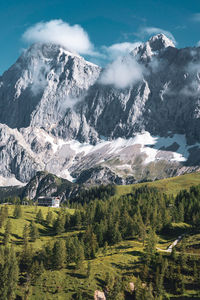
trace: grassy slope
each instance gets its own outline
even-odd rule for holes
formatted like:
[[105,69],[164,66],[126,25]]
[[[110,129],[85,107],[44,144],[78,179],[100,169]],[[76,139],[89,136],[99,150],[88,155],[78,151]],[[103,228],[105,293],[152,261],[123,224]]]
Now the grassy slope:
[[[41,207],[27,206],[22,206],[22,209],[23,213],[22,218],[16,219],[11,216],[13,216],[14,206],[12,205],[8,205],[8,210],[9,218],[11,222],[11,240],[12,244],[14,244],[16,248],[16,250],[20,250],[21,244],[22,244],[22,240],[23,230],[25,225],[30,225],[31,221],[35,221],[35,218],[38,211],[40,209],[42,210],[43,218],[46,219],[46,216],[49,209],[53,212],[53,216],[54,220],[57,216],[57,213],[58,209],[56,208]],[[55,238],[59,238],[59,236],[54,237],[53,233],[50,228],[40,224],[36,223],[36,227],[37,226],[39,230],[40,238],[36,240],[36,242],[32,244],[34,249],[38,249],[50,239]],[[4,230],[4,226],[3,228],[0,228],[0,241],[2,242]],[[71,214],[75,211],[72,209],[68,209],[68,210]]]
[[[101,289],[102,282],[105,278],[107,272],[112,273],[116,276],[126,274],[130,274],[130,280],[134,280],[133,271],[131,270],[136,270],[136,266],[143,249],[142,243],[133,240],[131,241],[124,241],[117,245],[108,248],[103,255],[101,248],[95,259],[90,261],[91,263],[91,274],[88,279],[86,275],[89,262],[85,261],[81,270],[75,271],[72,264],[69,268],[58,271],[45,271],[42,276],[31,289],[31,295],[29,299],[33,300],[54,299],[72,299],[72,296],[79,288],[82,292],[85,291],[85,295],[88,300],[93,298],[94,291],[97,289]],[[14,206],[9,205],[9,218],[12,224],[11,237],[11,242],[15,247],[18,252],[22,246],[22,237],[23,229],[26,224],[29,225],[31,221],[35,219],[37,211],[41,208],[45,220],[49,208],[45,207],[22,206],[23,214],[21,219],[14,219],[13,217]],[[31,243],[34,250],[39,249],[50,240],[60,239],[61,238],[65,239],[67,235],[73,234],[74,235],[78,233],[79,231],[68,232],[61,235],[55,236],[51,230],[51,228],[35,223],[39,230],[40,238],[35,242]],[[0,229],[0,244],[3,241],[4,227]],[[23,297],[24,290],[21,286],[17,294]],[[50,208],[53,212],[54,218],[56,218],[58,209]],[[68,211],[72,213],[75,211],[71,209]]]
[[[73,265],[59,271],[45,271],[35,284],[31,289],[31,294],[29,299],[33,300],[54,299],[58,299],[63,300],[72,298],[76,291],[81,290],[84,294],[84,299],[93,299],[94,291],[97,289],[101,290],[102,284],[106,276],[107,272],[111,273],[116,276],[119,275],[128,275],[128,281],[126,285],[128,291],[128,282],[134,282],[140,267],[140,258],[143,252],[143,246],[140,241],[132,240],[124,241],[107,249],[105,253],[102,253],[102,249],[99,250],[96,258],[90,261],[91,265],[91,273],[88,279],[86,275],[89,262],[85,261],[81,270],[74,270]],[[12,224],[12,234],[11,239],[17,250],[20,250],[21,246],[23,229],[25,224],[30,224],[30,221],[35,219],[36,213],[36,208],[29,206],[23,206],[23,216],[19,219],[12,218],[14,206],[9,206],[9,218]],[[65,233],[59,236],[55,236],[51,230],[52,229],[37,223],[40,233],[40,238],[35,241],[32,245],[35,250],[39,248],[48,241],[54,239],[61,238],[65,239],[68,234],[78,234],[76,231]],[[172,243],[175,238],[174,236],[159,236],[158,247],[164,250]],[[44,207],[40,207],[45,218],[49,208]],[[24,287],[19,288],[18,295],[22,296],[24,292]],[[58,209],[51,208],[55,219]],[[3,238],[4,228],[0,229],[1,239]],[[186,226],[182,223],[180,224],[174,224],[181,228]],[[195,240],[195,245],[199,239],[198,235]],[[190,294],[194,291],[187,291],[187,294]],[[74,212],[73,210],[69,210],[70,214]]]
[[189,189],[191,186],[200,184],[200,172],[196,173],[187,174],[175,177],[168,178],[152,182],[142,183],[132,185],[122,186],[117,186],[117,195],[119,196],[132,192],[132,189],[135,188],[139,187],[143,185],[147,185],[151,187],[155,187],[167,194],[171,194],[175,195],[183,189]]
[[[91,274],[89,278],[86,277],[88,262],[84,262],[82,270],[76,271],[74,270],[73,265],[66,269],[63,269],[59,271],[45,271],[41,278],[36,283],[32,288],[30,299],[36,300],[45,299],[72,299],[72,295],[78,290],[84,291],[85,295],[84,299],[93,299],[93,294],[96,289],[101,289],[102,284],[107,272],[117,275],[121,275],[125,274],[129,276],[129,282],[134,281],[134,275],[136,276],[138,270],[140,258],[143,252],[143,246],[141,242],[132,240],[130,241],[124,241],[114,246],[107,249],[106,253],[102,253],[101,248],[95,259],[90,261],[91,263]],[[180,190],[184,188],[188,189],[190,186],[200,184],[200,173],[195,173],[148,183],[147,184],[151,186],[155,186],[164,192],[176,195]],[[17,220],[12,218],[14,206],[9,206],[9,214],[12,225],[12,242],[18,251],[21,246],[21,241],[23,229],[25,224],[29,224],[32,219],[35,219],[36,213],[36,208],[28,206],[23,208],[24,213],[22,218]],[[40,231],[40,237],[36,242],[32,243],[34,249],[38,249],[50,239],[64,238],[70,234],[75,234],[79,232],[71,232],[65,233],[60,236],[54,236],[52,231],[44,225],[37,224]],[[171,236],[166,237],[163,236],[159,238],[157,246],[164,250],[175,238]],[[138,187],[147,183],[127,186],[117,186],[117,192],[118,196],[131,192],[133,187]],[[200,242],[199,235],[191,237],[195,245]],[[48,209],[48,208],[41,207],[45,219]],[[0,229],[0,239],[2,241],[4,229]],[[51,209],[54,214],[54,219],[57,215],[57,209]],[[23,287],[18,292],[19,296],[23,294]],[[192,295],[192,291],[186,291],[186,295]],[[199,254],[199,247],[193,251]],[[180,224],[181,228],[186,225]],[[188,239],[188,243],[191,243],[190,239]],[[68,210],[72,213],[73,213],[73,210]]]

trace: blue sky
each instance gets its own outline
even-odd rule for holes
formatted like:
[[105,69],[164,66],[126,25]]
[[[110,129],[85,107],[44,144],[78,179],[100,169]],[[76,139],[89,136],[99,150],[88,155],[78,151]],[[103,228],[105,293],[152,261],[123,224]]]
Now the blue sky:
[[[32,1],[22,0],[9,0],[0,2],[0,24],[1,32],[0,36],[1,40],[0,55],[0,75],[18,58],[23,48],[27,47],[31,40],[23,40],[22,36],[30,27],[39,22],[47,22],[57,19],[61,19],[71,25],[79,24],[88,35],[88,39],[93,46],[93,51],[101,53],[103,46],[108,47],[114,44],[119,43],[143,41],[147,40],[150,35],[143,29],[154,28],[158,28],[162,30],[167,31],[175,37],[178,47],[195,46],[200,40],[200,0],[194,0],[124,0],[104,0],[98,1],[84,0],[75,0],[71,1],[65,0],[36,0]],[[99,62],[100,58],[90,55],[89,59]]]

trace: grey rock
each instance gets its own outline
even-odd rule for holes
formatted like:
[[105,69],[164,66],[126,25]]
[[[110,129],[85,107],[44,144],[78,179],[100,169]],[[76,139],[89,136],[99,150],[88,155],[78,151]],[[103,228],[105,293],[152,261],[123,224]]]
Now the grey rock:
[[[112,182],[123,184],[167,177],[197,170],[200,164],[199,150],[200,134],[199,128],[200,122],[200,48],[191,48],[177,49],[169,39],[163,35],[159,34],[132,51],[128,56],[122,59],[123,64],[127,59],[137,61],[142,71],[142,77],[124,89],[117,88],[113,85],[102,83],[101,79],[104,71],[100,67],[88,62],[78,55],[69,52],[58,45],[50,44],[35,44],[25,51],[13,66],[0,77],[0,176],[7,178],[15,178],[24,183],[29,181],[38,171],[45,170],[64,178],[88,184],[108,183]],[[157,137],[159,146],[150,145],[147,150],[141,142],[128,141],[144,132],[149,132],[151,136]],[[186,137],[186,142],[180,141],[180,135]],[[186,161],[180,160],[180,155],[186,157]],[[170,137],[175,137],[172,142],[168,144]],[[110,143],[102,143],[102,139],[106,139]],[[159,144],[159,140],[165,139],[164,143]],[[35,191],[29,191],[32,198]]]

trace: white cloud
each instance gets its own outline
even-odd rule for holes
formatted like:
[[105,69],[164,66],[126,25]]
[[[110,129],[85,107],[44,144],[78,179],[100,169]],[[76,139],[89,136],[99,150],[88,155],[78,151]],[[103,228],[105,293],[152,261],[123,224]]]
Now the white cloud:
[[200,22],[200,13],[197,13],[193,14],[191,19],[196,22]]
[[37,64],[33,64],[32,67],[30,64],[30,68],[32,68],[31,72],[33,75],[32,81],[31,90],[35,97],[38,93],[42,92],[47,85],[47,81],[46,77],[49,71],[49,67],[47,64],[39,62],[41,63]]
[[156,27],[143,27],[136,33],[135,34],[135,35],[143,39],[148,36],[157,34],[162,33],[168,37],[170,39],[171,39],[174,44],[176,44],[176,41],[172,33],[166,30]]
[[123,42],[125,43],[117,43],[107,47],[108,46],[103,46],[102,48],[105,53],[108,57],[110,59],[115,59],[119,56],[123,56],[131,52],[132,50],[141,45],[141,42],[136,42],[132,43],[128,42]]
[[123,59],[119,57],[115,61],[108,65],[104,71],[103,72],[100,78],[100,83],[109,85],[113,85],[117,88],[125,88],[135,83],[141,79],[142,79],[142,68],[131,56]]
[[48,22],[40,22],[27,29],[23,35],[23,39],[27,42],[33,43],[36,42],[50,42],[58,44],[62,46],[71,51],[74,51],[80,54],[84,54],[93,55],[94,53],[92,44],[86,31],[79,25],[75,25],[71,26],[71,25],[65,22],[60,19],[56,20],[52,20]]

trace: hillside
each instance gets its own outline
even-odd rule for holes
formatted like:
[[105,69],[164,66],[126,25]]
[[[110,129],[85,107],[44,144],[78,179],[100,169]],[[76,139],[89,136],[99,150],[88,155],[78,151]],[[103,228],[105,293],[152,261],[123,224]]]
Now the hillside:
[[200,184],[200,173],[198,172],[199,173],[194,173],[182,175],[174,177],[164,179],[151,182],[146,182],[132,185],[128,185],[124,186],[120,185],[116,186],[116,192],[118,196],[119,196],[130,193],[134,189],[147,185],[149,187],[154,187],[166,194],[169,195],[173,194],[175,197],[181,190],[185,189],[188,190],[191,186],[195,186]]
[[[25,295],[29,300],[51,299],[86,300],[93,299],[94,291],[99,290],[105,292],[107,300],[136,300],[163,299],[199,299],[200,265],[199,219],[200,215],[200,186],[191,186],[188,191],[181,191],[175,196],[165,194],[155,187],[140,184],[138,188],[132,189],[132,193],[123,194],[119,197],[112,197],[115,190],[112,186],[95,188],[81,192],[79,201],[71,204],[71,208],[63,207],[59,209],[33,206],[11,205],[0,205],[0,270],[3,274],[0,278],[0,284],[4,284],[7,272],[5,266],[9,265],[9,272],[19,272],[19,276],[12,277],[13,284],[9,289],[18,295],[18,299],[24,299]],[[186,186],[187,179],[183,176],[182,180],[173,178],[177,185],[175,192],[177,193],[181,184]],[[130,285],[131,281],[137,289],[131,292]],[[193,182],[197,183],[199,175],[197,173]],[[192,181],[192,176],[188,182],[187,188]],[[165,187],[171,190],[169,182]],[[17,261],[14,255],[12,251],[16,251]],[[168,248],[175,243],[175,248]],[[19,201],[16,197],[15,201]]]

